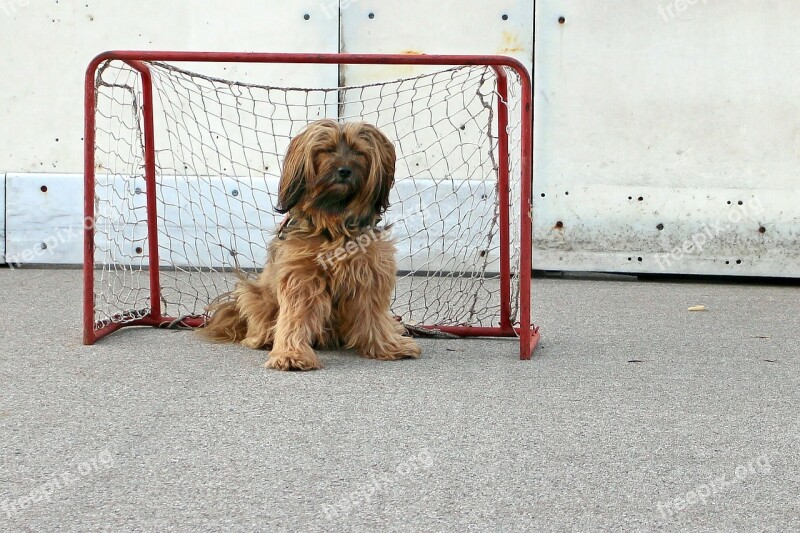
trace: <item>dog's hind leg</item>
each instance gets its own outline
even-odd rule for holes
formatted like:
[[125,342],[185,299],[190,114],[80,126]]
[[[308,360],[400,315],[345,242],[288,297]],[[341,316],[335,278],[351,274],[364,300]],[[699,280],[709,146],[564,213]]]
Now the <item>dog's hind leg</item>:
[[266,277],[255,281],[240,282],[235,292],[237,300],[237,308],[246,323],[246,335],[241,341],[242,345],[254,349],[270,348],[273,343],[275,326],[278,313],[278,302],[273,290],[265,281]]
[[408,358],[418,358],[421,353],[420,347],[413,339],[403,336],[404,328],[389,313],[391,294],[394,284],[394,263],[390,262],[381,268],[376,268],[367,276],[360,276],[359,288],[357,292],[341,297],[338,304],[337,314],[340,318],[339,327],[348,347],[357,349],[363,357],[382,360],[392,360]]
[[422,354],[419,346],[412,338],[402,336],[403,330],[402,325],[391,317],[385,307],[372,298],[366,297],[362,299],[355,298],[345,303],[347,312],[342,314],[343,318],[341,325],[346,342],[346,347],[357,349],[362,356],[369,358],[383,360],[394,360],[408,358],[417,358]]
[[237,308],[235,300],[216,303],[210,306],[208,310],[210,317],[204,327],[198,330],[199,333],[208,339],[215,342],[241,342],[245,337],[247,333],[247,325],[246,320],[241,317]]
[[277,292],[278,305],[279,309],[276,322],[273,346],[266,367],[282,370],[309,370],[322,368],[322,364],[312,349],[312,345],[326,337],[326,326],[331,313],[331,305],[330,296],[327,292],[325,281],[313,271],[297,269],[280,282]]

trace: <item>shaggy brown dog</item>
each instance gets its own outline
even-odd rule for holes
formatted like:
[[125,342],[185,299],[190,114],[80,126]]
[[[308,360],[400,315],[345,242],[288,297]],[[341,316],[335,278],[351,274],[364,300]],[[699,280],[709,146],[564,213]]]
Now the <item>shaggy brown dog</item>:
[[209,306],[210,318],[201,332],[210,339],[222,342],[238,342],[253,349],[272,348],[266,367],[284,370],[309,370],[323,367],[312,348],[356,348],[364,357],[386,360],[419,357],[421,350],[413,340],[403,336],[404,327],[390,316],[389,308],[396,272],[393,243],[377,225],[388,206],[389,192],[394,183],[395,151],[390,141],[374,126],[361,123],[339,123],[329,120],[322,120],[311,124],[290,142],[279,186],[277,211],[288,214],[269,247],[267,264],[257,280],[240,280],[228,300]]

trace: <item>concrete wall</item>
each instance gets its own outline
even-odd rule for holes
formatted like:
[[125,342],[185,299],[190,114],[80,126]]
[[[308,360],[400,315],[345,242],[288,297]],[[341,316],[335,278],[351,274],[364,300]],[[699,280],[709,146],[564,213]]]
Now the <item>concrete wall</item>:
[[[800,187],[797,176],[800,123],[795,98],[800,80],[790,56],[799,43],[800,4],[787,0],[709,0],[685,1],[537,0],[534,18],[534,0],[403,2],[369,0],[136,2],[0,0],[0,47],[6,52],[0,59],[0,176],[6,175],[5,246],[17,257],[80,219],[82,148],[82,83],[85,66],[93,55],[107,48],[260,51],[454,53],[496,53],[513,55],[532,67],[535,36],[535,267],[542,269],[784,276],[800,276]],[[334,86],[339,74],[334,67],[260,69],[229,64],[214,72],[229,78]],[[36,262],[72,262],[80,256],[80,238],[36,255]],[[348,84],[368,81],[398,73],[343,68],[341,74]]]

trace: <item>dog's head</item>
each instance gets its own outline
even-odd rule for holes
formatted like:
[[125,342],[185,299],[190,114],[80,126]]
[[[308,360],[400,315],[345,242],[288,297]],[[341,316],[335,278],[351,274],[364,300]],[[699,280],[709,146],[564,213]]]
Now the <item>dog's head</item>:
[[327,221],[336,226],[361,226],[373,224],[389,206],[389,192],[394,183],[395,160],[396,156],[394,146],[376,127],[363,123],[340,123],[330,120],[321,120],[310,124],[298,135],[291,140],[285,159],[279,186],[277,210],[281,213],[291,212],[298,215],[305,215],[316,221]]

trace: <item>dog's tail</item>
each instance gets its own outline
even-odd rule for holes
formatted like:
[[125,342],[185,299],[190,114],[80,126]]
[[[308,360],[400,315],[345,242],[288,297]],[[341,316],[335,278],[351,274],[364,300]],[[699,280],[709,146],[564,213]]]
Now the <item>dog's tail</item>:
[[245,319],[241,317],[237,305],[236,298],[223,301],[218,301],[210,305],[207,310],[210,317],[207,321],[205,326],[199,330],[199,333],[208,339],[215,342],[222,342],[237,343],[242,341],[246,337],[247,331],[247,323]]

